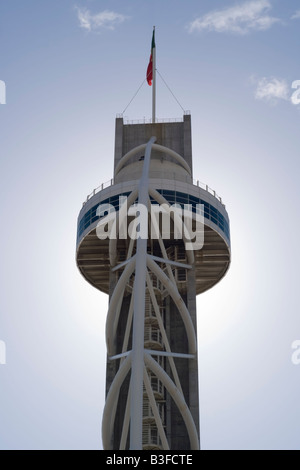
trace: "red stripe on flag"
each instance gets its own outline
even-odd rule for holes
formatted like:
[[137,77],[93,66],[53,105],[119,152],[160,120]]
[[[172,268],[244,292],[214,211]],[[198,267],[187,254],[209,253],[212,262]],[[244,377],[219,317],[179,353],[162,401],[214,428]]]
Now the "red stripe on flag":
[[146,80],[147,78],[148,85],[152,86],[153,74],[153,54],[155,46],[155,29],[154,27],[153,32],[151,46],[151,53],[149,63],[147,69]]
[[152,85],[153,75],[153,64],[152,55],[151,53],[149,63],[147,69],[147,74],[146,76],[149,87],[150,86]]

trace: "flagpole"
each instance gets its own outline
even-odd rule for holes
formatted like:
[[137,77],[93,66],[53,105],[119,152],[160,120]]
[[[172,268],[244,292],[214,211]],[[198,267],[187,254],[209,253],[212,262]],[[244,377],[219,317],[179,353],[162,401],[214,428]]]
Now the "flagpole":
[[[152,94],[152,123],[155,123],[156,121],[156,44],[152,51],[153,55],[152,57],[153,75]],[[153,34],[155,38],[155,25],[153,28]]]

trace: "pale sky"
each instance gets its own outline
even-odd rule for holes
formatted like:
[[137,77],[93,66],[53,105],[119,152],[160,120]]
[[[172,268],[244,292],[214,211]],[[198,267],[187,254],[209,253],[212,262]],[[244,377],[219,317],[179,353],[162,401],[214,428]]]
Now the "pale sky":
[[[156,24],[157,68],[185,110],[191,110],[192,117],[194,177],[216,190],[226,204],[231,224],[232,262],[227,275],[215,288],[197,298],[200,383],[201,445],[203,449],[300,449],[300,366],[292,362],[292,343],[300,339],[299,264],[300,197],[299,170],[300,82],[299,51],[300,27],[300,3],[292,0],[200,0],[63,0],[0,0],[0,80],[1,248],[0,342],[6,346],[6,365],[0,364],[0,449],[102,449],[101,421],[104,402],[106,354],[104,332],[108,298],[89,285],[78,272],[75,261],[76,223],[83,201],[94,188],[113,177],[114,118],[124,110],[145,78],[150,52],[152,28]],[[158,75],[157,112],[159,118],[182,117],[182,110]],[[145,82],[124,116],[130,120],[151,118],[151,88]]]

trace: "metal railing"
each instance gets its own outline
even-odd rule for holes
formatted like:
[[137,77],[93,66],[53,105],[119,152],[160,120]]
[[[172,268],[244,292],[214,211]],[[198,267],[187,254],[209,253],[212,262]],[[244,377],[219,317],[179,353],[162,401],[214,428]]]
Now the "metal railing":
[[[148,373],[150,381],[152,390],[154,392],[156,399],[164,399],[164,394],[165,390],[163,385],[161,381],[154,375]],[[145,384],[143,387],[144,394],[146,393]]]
[[159,346],[163,347],[163,343],[162,336],[159,329],[152,325],[146,325],[144,331],[144,342],[148,344],[149,343],[153,344],[157,344]]
[[[217,199],[223,206],[225,209],[225,203],[224,205],[222,199],[216,192],[216,191],[211,188],[206,184],[199,181],[200,180],[193,179],[192,182],[193,185],[205,190],[206,191]],[[112,179],[108,181],[104,183],[103,183],[96,188],[88,195],[86,199],[83,203],[83,206],[96,194],[101,191],[113,185],[114,185],[114,179]],[[183,179],[179,179],[180,182]],[[186,181],[189,182],[191,181]]]
[[[145,124],[153,124],[152,119],[147,118],[149,119],[143,118],[145,119],[133,120],[124,120],[124,124],[126,125]],[[160,123],[170,123],[183,122],[183,119],[181,118],[156,118],[155,124]]]
[[[151,406],[149,401],[144,399],[143,406],[143,419],[145,420],[150,419],[154,421],[154,414]],[[161,420],[164,425],[165,419],[165,407],[164,403],[158,402],[156,402]]]
[[143,449],[146,450],[158,450],[162,449],[162,445],[157,428],[153,426],[154,427],[148,426],[144,426],[142,434],[142,439]]
[[[135,120],[129,120],[126,115],[125,117],[121,112],[121,114],[117,114],[116,118],[123,118],[123,122],[125,125],[146,124],[151,124],[153,123],[152,119],[143,117],[145,118],[141,119]],[[170,123],[183,122],[185,118],[156,118],[155,123]],[[184,115],[190,115],[191,111],[190,110],[186,110],[185,112],[184,110]]]
[[193,185],[201,188],[208,192],[210,194],[214,196],[224,207],[225,209],[225,206],[222,201],[222,198],[216,193],[217,192],[208,186],[208,185],[201,182],[199,180],[193,179]]
[[113,185],[114,183],[114,179],[112,179],[108,181],[104,183],[103,183],[96,188],[88,195],[86,199],[83,203],[83,206],[87,203],[89,199],[99,192]]

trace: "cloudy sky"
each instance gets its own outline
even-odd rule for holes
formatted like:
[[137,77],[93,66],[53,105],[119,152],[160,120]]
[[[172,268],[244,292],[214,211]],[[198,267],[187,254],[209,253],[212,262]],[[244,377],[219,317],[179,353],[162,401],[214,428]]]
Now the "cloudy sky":
[[[144,80],[150,53],[152,27],[156,24],[158,82],[157,113],[159,118],[181,118],[184,109],[192,112],[194,176],[216,190],[225,203],[231,220],[232,261],[229,273],[216,287],[198,298],[198,317],[201,423],[201,444],[203,449],[300,449],[300,350],[300,330],[299,271],[299,175],[300,69],[299,64],[300,4],[293,0],[255,0],[251,1],[191,0],[77,0],[0,0],[0,99],[1,229],[0,364],[0,396],[0,449],[101,449],[101,417],[104,403],[105,359],[104,329],[108,298],[84,282],[75,265],[76,218],[87,194],[113,176],[114,116],[123,112],[127,120],[151,118],[151,90]],[[168,91],[165,81],[177,99]]]

